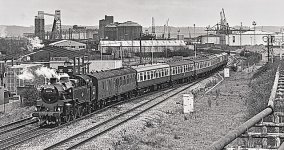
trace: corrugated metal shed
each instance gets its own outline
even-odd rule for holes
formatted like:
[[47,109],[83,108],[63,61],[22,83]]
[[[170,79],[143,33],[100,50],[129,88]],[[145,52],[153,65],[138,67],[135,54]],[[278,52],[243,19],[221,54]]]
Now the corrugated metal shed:
[[38,52],[42,51],[46,51],[52,54],[54,54],[58,56],[67,57],[71,58],[74,57],[82,56],[83,54],[80,53],[76,51],[70,50],[64,49],[66,48],[62,48],[55,46],[46,46],[42,48],[37,51]]

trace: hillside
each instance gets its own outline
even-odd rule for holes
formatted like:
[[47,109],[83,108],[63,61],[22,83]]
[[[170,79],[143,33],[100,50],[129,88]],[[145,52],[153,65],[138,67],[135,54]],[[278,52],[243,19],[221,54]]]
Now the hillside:
[[[21,26],[10,25],[8,26],[4,25],[0,25],[0,37],[11,36],[22,36],[24,32],[25,33],[33,33],[34,31],[34,26],[27,27]],[[206,34],[208,33],[205,31],[205,27],[195,27],[195,33],[194,31],[194,27],[175,27],[169,26],[169,30],[171,35],[171,37],[177,37],[178,33],[178,31],[180,31],[179,34],[181,34],[185,36],[185,37],[189,37],[189,35],[192,37],[194,37]],[[280,32],[280,29],[284,27],[282,26],[256,26],[256,29],[259,30],[270,32]],[[156,33],[159,37],[160,36],[162,35],[164,31],[164,27],[162,26],[156,26]],[[51,31],[52,27],[52,25],[46,25],[45,28],[46,31]],[[72,28],[72,25],[62,25],[62,28],[65,29]],[[151,33],[151,27],[143,27],[143,29],[144,33],[147,29],[149,33],[150,31]],[[92,29],[96,29],[99,27],[97,26],[85,26],[88,28]],[[232,26],[237,29],[240,27],[238,26]],[[247,29],[250,27],[246,27],[244,26],[242,27]]]

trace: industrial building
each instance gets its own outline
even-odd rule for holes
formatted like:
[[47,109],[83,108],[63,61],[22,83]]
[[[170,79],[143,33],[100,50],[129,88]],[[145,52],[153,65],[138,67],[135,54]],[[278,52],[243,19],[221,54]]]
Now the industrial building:
[[[131,56],[132,53],[135,53],[140,52],[140,41],[138,40],[133,40],[129,41],[101,41],[100,40],[99,49],[102,53],[106,53],[111,54],[118,56],[122,55],[124,56]],[[146,52],[163,52],[167,49],[173,51],[175,51],[186,47],[186,45],[184,41],[182,40],[142,40],[141,43],[141,51],[145,53]]]
[[53,30],[49,33],[51,34],[47,34],[47,39],[53,40],[57,39],[61,39],[62,37],[61,19],[61,11],[56,9],[54,14],[45,13],[44,11],[38,11],[38,15],[36,16],[35,17],[35,36],[40,37],[38,38],[42,40],[46,39],[45,35],[45,22],[44,17],[45,15],[49,16],[53,16],[54,18],[52,29]]
[[55,46],[68,49],[69,50],[79,50],[86,49],[86,44],[70,40],[62,40],[52,43],[48,44],[51,46]]
[[113,23],[108,25],[107,26],[106,24],[104,33],[105,35],[105,39],[107,40],[114,41],[118,39],[118,29],[117,27],[118,23]]
[[35,30],[34,35],[40,39],[42,40],[45,39],[45,24],[43,15],[39,16],[35,16]]
[[226,37],[226,44],[230,46],[235,46],[252,45],[264,45],[268,44],[263,40],[264,35],[265,36],[271,35],[275,34],[271,32],[255,31],[249,31],[242,33],[230,34],[227,36]]
[[208,43],[213,44],[220,44],[220,38],[221,40],[220,35],[209,34],[211,35],[207,35],[199,36],[200,40],[200,43],[203,44],[210,44]]
[[117,41],[124,40],[132,40],[139,39],[142,32],[142,26],[137,23],[130,21],[126,21],[128,22],[120,23],[116,23],[110,24],[105,27],[105,37],[103,37],[107,40],[119,40]]
[[99,36],[102,40],[105,36],[104,34],[105,30],[105,26],[110,24],[114,22],[113,16],[109,16],[105,15],[105,19],[99,20]]
[[121,23],[117,25],[117,36],[118,34],[117,40],[132,40],[139,39],[140,35],[142,32],[142,26],[137,23],[130,21],[126,21],[128,22]]
[[[4,80],[3,78],[4,87],[6,87],[10,92],[15,93],[17,92],[17,87],[23,87],[26,85],[33,84],[37,87],[44,84],[44,77],[34,77],[36,76],[34,72],[39,68],[43,66],[44,65],[38,64],[19,64],[21,65],[16,65],[7,67],[7,71],[5,73]],[[20,77],[18,76],[22,74],[26,74],[25,77]]]
[[69,50],[64,48],[53,46],[46,46],[33,52],[29,54],[25,55],[20,58],[22,60],[20,61],[29,62],[49,62],[52,58],[57,57],[67,57],[72,59],[74,57],[78,57],[83,55],[78,52],[73,50]]
[[141,33],[142,33],[142,26],[137,23],[131,21],[127,21],[123,23],[114,22],[113,16],[109,16],[105,15],[105,19],[99,20],[99,35],[100,39],[108,40],[112,41],[119,40],[117,41],[124,40],[134,40],[139,38]]

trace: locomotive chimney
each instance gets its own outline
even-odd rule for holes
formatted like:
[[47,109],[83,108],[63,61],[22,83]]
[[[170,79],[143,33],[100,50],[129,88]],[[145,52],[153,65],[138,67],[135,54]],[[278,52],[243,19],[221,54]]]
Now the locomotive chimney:
[[57,82],[57,78],[52,77],[51,79],[50,77],[50,83],[53,84]]

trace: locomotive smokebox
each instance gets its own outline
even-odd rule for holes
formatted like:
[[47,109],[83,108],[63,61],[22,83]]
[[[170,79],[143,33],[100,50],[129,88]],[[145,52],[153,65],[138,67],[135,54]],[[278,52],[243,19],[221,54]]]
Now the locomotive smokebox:
[[50,77],[50,83],[53,84],[57,82],[57,78],[52,77],[51,79]]

